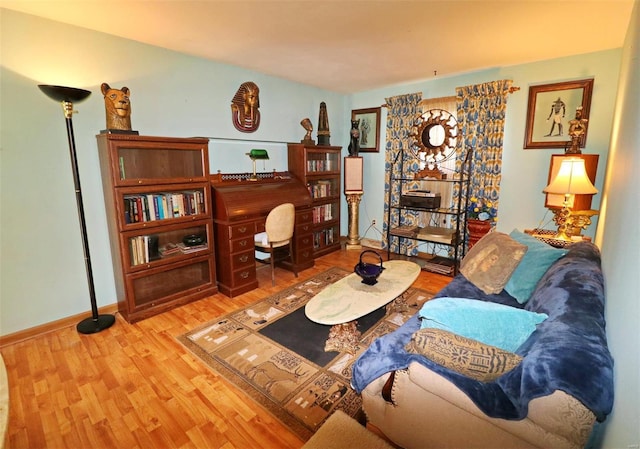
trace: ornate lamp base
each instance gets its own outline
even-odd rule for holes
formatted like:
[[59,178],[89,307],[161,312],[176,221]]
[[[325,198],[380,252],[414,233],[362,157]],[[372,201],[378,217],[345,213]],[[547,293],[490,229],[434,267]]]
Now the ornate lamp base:
[[571,237],[576,237],[581,235],[581,230],[587,228],[591,223],[591,217],[600,213],[596,210],[572,210],[562,207],[564,208],[552,209],[554,216],[553,220],[558,226],[558,232],[554,238],[568,241],[572,241]]

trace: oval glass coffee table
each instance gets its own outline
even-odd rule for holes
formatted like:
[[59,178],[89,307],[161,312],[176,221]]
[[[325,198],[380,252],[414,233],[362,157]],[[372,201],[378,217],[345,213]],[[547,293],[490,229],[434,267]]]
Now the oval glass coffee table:
[[384,269],[378,278],[376,285],[369,285],[362,283],[362,278],[354,273],[326,287],[306,304],[305,311],[307,318],[316,323],[333,326],[325,347],[325,351],[342,351],[355,352],[360,335],[357,329],[357,319],[374,311],[390,302],[407,290],[417,278],[421,270],[418,264],[403,260],[393,260],[383,262]]

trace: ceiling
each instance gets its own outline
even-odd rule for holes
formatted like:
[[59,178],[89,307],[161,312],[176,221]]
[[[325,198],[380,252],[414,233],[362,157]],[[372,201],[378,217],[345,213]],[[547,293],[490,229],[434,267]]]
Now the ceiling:
[[467,0],[289,0],[279,1],[257,0],[0,0],[1,7],[244,68],[333,91],[348,94],[390,85],[486,69],[622,47],[629,22],[634,0]]

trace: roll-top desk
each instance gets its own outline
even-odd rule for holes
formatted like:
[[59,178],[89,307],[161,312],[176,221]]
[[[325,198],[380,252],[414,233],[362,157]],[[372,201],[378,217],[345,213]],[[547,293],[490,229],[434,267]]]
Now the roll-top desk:
[[[258,287],[254,246],[254,234],[264,231],[264,223],[269,212],[276,206],[283,203],[293,203],[296,209],[295,226],[292,249],[295,267],[298,272],[314,266],[313,247],[311,197],[306,187],[300,181],[286,173],[274,173],[254,182],[234,175],[218,174],[210,177],[213,196],[214,228],[216,245],[215,249],[218,287],[220,292],[230,297],[244,293]],[[293,267],[289,261],[284,260],[277,265],[292,271]]]

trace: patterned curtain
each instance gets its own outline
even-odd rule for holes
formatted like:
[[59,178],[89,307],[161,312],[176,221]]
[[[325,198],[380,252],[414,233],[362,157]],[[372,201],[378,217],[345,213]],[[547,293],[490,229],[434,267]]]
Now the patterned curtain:
[[[504,131],[504,125],[507,97],[511,90],[512,80],[502,80],[476,85],[456,88],[457,104],[457,118],[461,133],[457,150],[460,155],[472,150],[471,169],[471,180],[468,193],[463,190],[463,204],[467,204],[467,198],[475,197],[484,203],[491,202],[494,208],[498,211]],[[462,157],[458,157],[458,164],[462,164]]]
[[[393,97],[385,99],[388,110],[387,117],[385,165],[385,195],[383,233],[383,247],[387,248],[389,243],[386,239],[389,226],[395,227],[401,225],[417,225],[419,217],[417,213],[406,211],[400,215],[398,209],[389,209],[389,197],[393,204],[399,204],[401,191],[399,182],[394,182],[392,190],[390,181],[392,170],[394,177],[399,177],[402,173],[406,176],[418,170],[418,161],[414,158],[411,148],[415,137],[411,136],[413,130],[415,118],[419,115],[418,105],[421,99],[421,92]],[[391,251],[402,254],[413,255],[417,254],[417,241],[409,239],[398,239],[394,237],[392,240]]]

